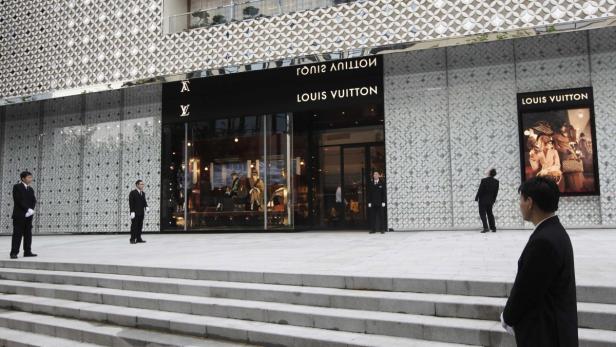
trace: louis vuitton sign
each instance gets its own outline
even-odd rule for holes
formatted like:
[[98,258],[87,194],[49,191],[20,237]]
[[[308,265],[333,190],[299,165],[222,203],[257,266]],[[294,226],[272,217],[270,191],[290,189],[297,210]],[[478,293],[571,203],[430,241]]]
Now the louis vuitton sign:
[[195,121],[215,118],[283,112],[290,112],[312,110],[349,105],[373,104],[382,102],[383,94],[383,81],[382,58],[378,56],[369,57],[255,71],[172,82],[163,85],[163,123]]

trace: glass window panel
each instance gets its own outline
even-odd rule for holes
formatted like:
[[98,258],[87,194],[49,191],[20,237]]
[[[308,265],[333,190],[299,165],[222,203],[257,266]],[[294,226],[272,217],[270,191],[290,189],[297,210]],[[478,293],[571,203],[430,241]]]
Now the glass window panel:
[[292,152],[291,154],[292,135],[291,122],[292,118],[291,114],[283,113],[267,116],[269,127],[267,139],[267,166],[266,185],[267,213],[268,229],[275,228],[285,228],[293,225],[293,210],[292,197],[290,188],[293,175],[293,170],[291,166]]
[[184,195],[185,147],[185,124],[172,124],[163,127],[163,151],[161,177],[161,229],[168,230],[184,230],[185,226]]
[[[247,132],[242,130],[246,118],[251,118],[254,130],[259,129],[258,122],[263,121],[263,117],[253,116],[193,123],[189,124],[189,138],[192,144],[188,149],[189,156],[187,193],[188,215],[188,230],[217,229],[238,229],[253,228],[262,229],[264,225],[264,189],[265,185],[261,176],[264,171],[264,159],[263,134],[256,131]],[[212,133],[216,136],[208,136]]]

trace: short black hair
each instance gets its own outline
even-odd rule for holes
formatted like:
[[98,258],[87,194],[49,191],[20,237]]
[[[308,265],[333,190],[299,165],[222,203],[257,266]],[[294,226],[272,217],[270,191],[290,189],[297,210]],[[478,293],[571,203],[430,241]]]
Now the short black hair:
[[535,177],[523,182],[517,191],[526,199],[530,197],[537,206],[543,211],[549,213],[557,211],[560,197],[560,192],[556,183],[554,180],[546,177]]
[[489,173],[490,177],[495,177],[497,173],[496,170],[497,169],[491,168],[493,169],[490,169]]
[[138,185],[144,181],[140,180],[137,180],[135,183],[135,185]]
[[22,180],[27,177],[30,176],[32,176],[32,173],[28,171],[24,171],[20,173],[20,179],[22,179]]

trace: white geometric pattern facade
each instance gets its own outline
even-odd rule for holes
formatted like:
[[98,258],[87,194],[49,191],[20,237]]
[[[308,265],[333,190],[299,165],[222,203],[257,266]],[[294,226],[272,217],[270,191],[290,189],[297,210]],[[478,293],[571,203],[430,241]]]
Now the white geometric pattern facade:
[[616,131],[616,28],[603,29],[534,38],[528,38],[389,55],[385,55],[385,112],[389,210],[389,225],[396,230],[479,228],[480,222],[474,197],[480,180],[490,167],[497,167],[501,188],[495,210],[498,228],[519,228],[525,226],[518,212],[517,188],[521,182],[520,172],[516,93],[577,87],[594,86],[594,95],[601,196],[589,197],[568,197],[562,199],[559,214],[567,226],[616,226],[616,216]]
[[384,0],[362,1],[320,9],[232,23],[167,35],[162,32],[162,0],[3,0],[0,7],[0,98],[24,96],[122,81],[133,81],[194,71],[362,48],[377,47],[524,29],[608,18],[616,15],[616,0],[547,0],[535,1],[501,0],[488,1],[476,0]]
[[[518,213],[516,190],[520,181],[516,92],[593,86],[594,91],[601,197],[571,197],[563,199],[560,214],[568,226],[616,226],[616,129],[616,28],[595,30],[385,55],[384,66],[389,226],[397,230],[438,229],[477,227],[479,222],[473,198],[479,181],[488,166],[497,166],[502,189],[496,209],[498,227],[524,227]],[[127,195],[137,178],[145,180],[151,211],[145,222],[145,230],[159,231],[161,85],[152,85],[84,95],[0,107],[0,233],[11,233],[12,187],[23,169],[35,174],[34,186],[40,201],[35,232],[107,232],[128,230]],[[194,59],[217,59],[216,55],[196,54],[194,45],[186,43],[183,53],[163,57],[170,71],[183,71],[185,62]],[[102,61],[84,65],[57,68],[57,73],[80,73],[101,67]],[[30,82],[3,73],[1,89],[9,86],[34,88]],[[401,2],[375,2],[319,10],[324,12],[385,3],[396,8]],[[129,61],[115,61],[109,68],[131,68],[130,61],[141,62],[140,52]],[[188,42],[191,37],[227,26],[177,34]],[[90,0],[98,6],[121,6],[120,2]],[[31,56],[9,55],[24,62],[38,55],[30,50]],[[5,63],[7,46],[3,43],[1,58]],[[54,78],[40,79],[33,75],[32,80],[47,83]],[[43,65],[54,60],[37,56]],[[113,50],[113,45],[96,45],[102,49]],[[13,65],[2,64],[0,70]],[[288,15],[300,18],[303,14]]]
[[594,87],[595,113],[602,116],[596,118],[597,149],[599,153],[599,167],[601,178],[601,188],[600,205],[601,221],[603,225],[616,225],[616,136],[613,136],[616,132],[616,96],[616,30],[599,30],[590,34],[590,47],[591,53],[590,66],[592,70],[592,83]]
[[160,164],[161,150],[160,145],[161,85],[127,88],[121,90],[11,105],[0,108],[2,114],[0,135],[3,135],[0,147],[0,166],[2,174],[0,178],[0,233],[12,233],[11,215],[13,206],[12,186],[19,181],[19,173],[25,169],[34,173],[34,187],[38,201],[34,231],[40,233],[88,232],[92,233],[130,231],[128,203],[128,194],[137,179],[145,180],[150,211],[144,222],[144,231],[159,231]]
[[[12,211],[13,207],[12,190],[14,184],[19,183],[19,172],[26,170],[31,172],[37,177],[39,170],[39,146],[41,118],[41,103],[25,103],[24,104],[5,106],[4,111],[4,125],[2,143],[2,169],[0,194],[0,232],[12,232]],[[36,192],[39,193],[36,179],[34,183]]]

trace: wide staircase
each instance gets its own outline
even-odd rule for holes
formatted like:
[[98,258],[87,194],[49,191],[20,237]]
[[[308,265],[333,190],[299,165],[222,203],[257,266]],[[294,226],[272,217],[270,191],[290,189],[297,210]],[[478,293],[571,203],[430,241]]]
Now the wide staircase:
[[[500,328],[500,318],[511,283],[451,280],[270,273],[158,268],[114,265],[0,261],[0,346],[247,346],[462,346],[515,346],[515,341]],[[578,298],[580,346],[616,346],[616,288],[578,286]]]

